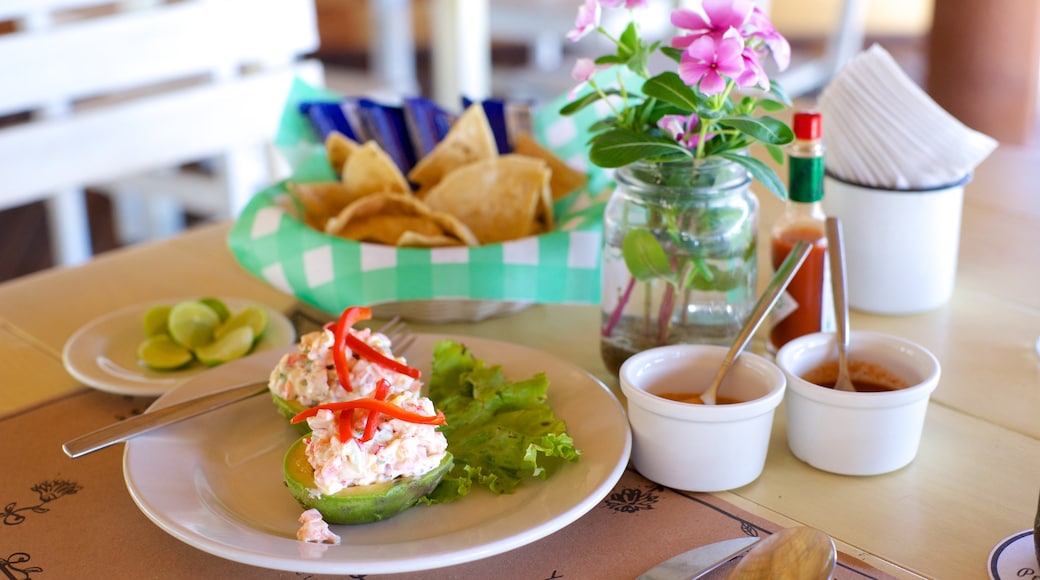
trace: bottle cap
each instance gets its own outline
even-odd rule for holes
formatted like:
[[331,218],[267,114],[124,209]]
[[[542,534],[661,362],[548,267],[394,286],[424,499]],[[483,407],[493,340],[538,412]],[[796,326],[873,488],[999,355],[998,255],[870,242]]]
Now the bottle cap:
[[794,116],[793,129],[796,139],[803,140],[816,140],[822,138],[822,116],[819,112],[807,111],[796,112]]

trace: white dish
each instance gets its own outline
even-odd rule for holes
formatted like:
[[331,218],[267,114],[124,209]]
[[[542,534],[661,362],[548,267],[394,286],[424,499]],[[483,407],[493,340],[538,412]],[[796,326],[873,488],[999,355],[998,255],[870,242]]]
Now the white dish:
[[[137,347],[145,338],[142,323],[144,313],[152,306],[166,304],[173,305],[182,299],[170,299],[126,307],[95,319],[73,334],[65,343],[62,357],[66,369],[73,377],[87,385],[100,390],[114,393],[141,396],[162,395],[209,368],[195,363],[186,368],[173,371],[156,371],[139,364],[136,355]],[[250,304],[263,306],[268,311],[268,326],[263,336],[254,348],[253,354],[273,350],[282,351],[297,340],[295,331],[289,319],[277,311],[254,302],[224,297],[220,298],[233,313]]]
[[1037,559],[1034,546],[1033,530],[1026,530],[1012,535],[1001,541],[990,553],[988,570],[990,578],[994,580],[1025,578],[1034,577],[1040,567],[1040,563]]
[[[234,561],[267,568],[315,574],[383,574],[432,569],[477,560],[518,548],[563,528],[596,506],[610,491],[626,469],[631,449],[631,437],[623,407],[606,386],[576,365],[532,348],[486,339],[419,334],[408,359],[428,377],[434,342],[444,338],[457,339],[490,364],[501,364],[507,377],[522,380],[540,369],[550,379],[549,400],[583,454],[578,462],[566,465],[550,479],[523,485],[515,494],[498,496],[480,489],[454,503],[417,507],[386,521],[358,526],[332,526],[343,539],[340,545],[311,544],[295,540],[301,510],[282,483],[281,465],[285,451],[297,435],[278,415],[268,397],[262,396],[128,442],[124,456],[124,475],[129,492],[141,511],[166,532],[201,550]],[[154,409],[232,384],[265,377],[277,361],[277,353],[267,353],[226,364],[192,380],[155,402]]]

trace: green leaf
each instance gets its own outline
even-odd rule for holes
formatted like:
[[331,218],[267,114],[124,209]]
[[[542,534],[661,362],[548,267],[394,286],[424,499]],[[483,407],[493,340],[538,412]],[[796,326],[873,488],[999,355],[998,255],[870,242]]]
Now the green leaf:
[[[575,100],[560,108],[560,115],[570,115],[575,113],[603,98],[599,91],[591,91],[579,97]],[[603,94],[608,96],[621,94],[617,89],[612,88],[603,90]]]
[[593,91],[582,96],[560,108],[560,115],[571,115],[583,109],[587,106],[599,100],[600,96],[597,92]]
[[787,107],[792,106],[792,102],[780,83],[774,80],[770,82],[769,94],[772,94],[776,99]]
[[691,262],[692,266],[689,270],[688,274],[683,283],[683,288],[691,288],[701,290],[712,290],[715,277],[715,272],[705,262],[703,258],[695,258]]
[[777,176],[773,170],[760,161],[754,158],[749,156],[726,152],[718,155],[719,156],[738,163],[746,168],[751,174],[753,178],[759,181],[782,200],[787,200],[787,191],[785,186]]
[[794,138],[793,131],[782,121],[769,117],[736,116],[719,119],[718,123],[725,127],[737,130],[764,143],[774,145],[784,145],[791,142]]
[[784,152],[782,148],[777,146],[773,145],[766,144],[765,147],[771,158],[778,164],[783,164],[784,160]]
[[775,112],[783,110],[788,106],[781,102],[771,99],[760,99],[758,102],[758,106],[765,110],[769,112]]
[[619,54],[626,53],[630,55],[638,53],[641,42],[634,20],[628,24],[620,36],[618,44],[619,48]]
[[620,55],[603,55],[593,60],[596,65],[625,65],[628,61],[628,57]]
[[627,267],[634,278],[640,281],[646,281],[658,278],[670,279],[673,274],[672,266],[665,251],[655,236],[647,230],[639,229],[633,229],[628,232],[622,242],[622,254]]
[[691,112],[706,108],[703,100],[699,94],[683,82],[679,75],[673,72],[664,72],[646,81],[643,86],[643,92],[648,96],[654,97],[681,108],[685,111]]
[[665,46],[660,48],[660,52],[677,63],[681,61],[681,57],[683,50],[675,48],[669,46]]
[[757,102],[755,98],[750,96],[745,96],[740,100],[739,105],[735,106],[735,110],[740,112],[740,114],[749,114],[753,112],[756,108]]
[[690,152],[671,139],[644,135],[625,128],[615,128],[594,137],[590,148],[589,157],[592,163],[603,168],[612,168],[621,167],[640,160],[659,158],[680,154],[688,156],[693,156]]

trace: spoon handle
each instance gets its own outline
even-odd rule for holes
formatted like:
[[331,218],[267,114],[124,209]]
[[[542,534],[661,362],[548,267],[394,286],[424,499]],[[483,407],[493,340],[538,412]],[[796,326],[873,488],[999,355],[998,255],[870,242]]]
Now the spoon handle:
[[847,284],[845,278],[843,239],[842,228],[840,220],[834,217],[827,217],[826,222],[826,232],[828,244],[828,255],[831,273],[832,290],[836,315],[837,337],[840,343],[839,351],[839,368],[846,368],[847,361],[841,359],[846,359],[849,342],[847,292]]
[[750,339],[760,326],[783,292],[787,287],[811,251],[813,246],[809,243],[804,241],[798,241],[777,270],[751,312],[747,322],[740,331],[726,355],[709,388],[702,396],[705,403],[714,404],[717,391],[726,373],[733,362],[745,348]]

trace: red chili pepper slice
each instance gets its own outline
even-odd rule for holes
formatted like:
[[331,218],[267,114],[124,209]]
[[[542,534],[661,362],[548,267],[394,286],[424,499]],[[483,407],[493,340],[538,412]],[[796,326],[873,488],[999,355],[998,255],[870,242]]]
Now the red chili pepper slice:
[[393,371],[410,377],[414,379],[419,379],[421,372],[417,369],[406,365],[384,355],[367,343],[352,334],[348,334],[345,338],[345,344],[361,357],[371,361],[378,365]]
[[[370,410],[366,419],[365,427],[362,435],[360,439],[361,442],[366,442],[372,439],[376,430],[379,411],[375,410]],[[375,400],[385,401],[389,394],[391,385],[387,379],[383,378],[378,381],[374,396]]]
[[323,409],[335,412],[353,411],[355,409],[363,409],[372,410],[389,415],[394,418],[412,423],[428,425],[441,425],[445,423],[445,418],[442,412],[438,410],[436,415],[422,415],[418,413],[406,410],[392,403],[368,397],[349,401],[328,403],[309,408],[295,415],[290,422],[294,424],[299,423],[317,414],[318,411]]
[[350,381],[349,368],[345,350],[345,340],[351,336],[350,329],[358,320],[366,320],[371,318],[371,309],[366,307],[348,307],[343,311],[334,330],[333,358],[338,379],[345,391],[349,392],[353,390]]

